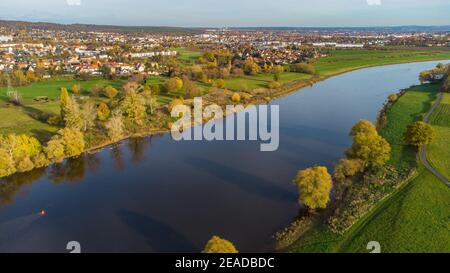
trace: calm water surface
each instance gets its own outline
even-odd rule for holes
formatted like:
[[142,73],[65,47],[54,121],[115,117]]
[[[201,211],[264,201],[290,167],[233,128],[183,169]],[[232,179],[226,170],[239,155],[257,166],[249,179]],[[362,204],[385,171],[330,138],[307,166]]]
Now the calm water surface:
[[[0,182],[0,252],[66,252],[65,247],[68,241],[80,241],[83,252],[199,252],[213,234],[232,240],[241,252],[270,251],[272,235],[291,221],[298,212],[296,189],[291,181],[298,170],[320,164],[332,168],[350,144],[348,131],[355,122],[362,118],[374,120],[388,95],[418,83],[418,72],[434,67],[438,62],[426,62],[369,68],[334,77],[272,102],[280,106],[280,146],[278,151],[265,153],[259,151],[259,143],[246,141],[200,142],[174,142],[169,135],[128,140],[91,155],[86,155],[46,169],[13,176]],[[42,218],[38,214],[44,208],[47,214]]]

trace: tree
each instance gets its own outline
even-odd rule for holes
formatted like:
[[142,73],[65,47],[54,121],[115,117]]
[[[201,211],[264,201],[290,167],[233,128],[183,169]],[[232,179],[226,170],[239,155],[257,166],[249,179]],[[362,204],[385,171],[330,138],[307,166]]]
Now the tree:
[[46,155],[50,162],[54,162],[57,163],[62,161],[65,157],[65,146],[64,142],[59,136],[55,136],[49,141],[44,149],[44,151]]
[[111,86],[107,86],[104,91],[105,95],[110,99],[112,99],[116,97],[118,93],[118,90]]
[[326,167],[314,167],[305,170],[299,171],[293,182],[298,188],[300,195],[299,199],[299,203],[303,204],[312,210],[320,208],[326,208],[329,201],[332,184],[332,179]]
[[61,138],[64,144],[64,154],[69,157],[74,157],[79,155],[84,151],[85,145],[84,137],[80,130],[75,129],[71,128],[65,128],[58,131],[58,135],[57,137]]
[[159,105],[157,98],[153,93],[154,92],[150,89],[143,91],[142,96],[144,97],[146,106],[150,110],[150,114],[153,115],[154,111]]
[[75,94],[79,94],[81,90],[81,88],[80,84],[74,84],[72,87],[72,92]]
[[97,110],[97,115],[99,119],[99,120],[104,121],[108,119],[110,115],[110,110],[107,104],[101,102],[98,107]]
[[15,163],[12,157],[8,152],[3,149],[0,148],[0,177],[3,177],[8,176],[16,172]]
[[34,137],[22,134],[22,135],[11,134],[7,136],[0,138],[0,149],[7,153],[8,153],[8,158],[4,162],[5,166],[8,166],[7,162],[11,159],[13,163],[16,170],[20,172],[28,171],[34,168],[34,164],[32,160],[34,158],[40,154],[42,150],[42,147],[39,141]]
[[432,142],[435,137],[435,132],[432,126],[427,123],[420,121],[412,123],[408,126],[407,131],[405,137],[405,139],[408,144],[420,147],[420,146],[432,143]]
[[122,113],[118,112],[115,112],[110,119],[106,122],[105,127],[107,130],[108,137],[113,141],[115,141],[119,140],[122,136],[124,132],[124,126],[122,117]]
[[261,70],[261,69],[258,64],[257,65],[253,59],[254,58],[249,58],[244,62],[243,69],[245,73],[245,74],[250,75],[254,75],[258,74]]
[[196,84],[189,80],[186,80],[184,84],[185,91],[186,97],[187,98],[192,98],[201,96],[201,91],[197,86]]
[[355,124],[351,130],[350,135],[353,136],[353,142],[352,146],[346,153],[349,159],[361,159],[364,163],[365,167],[379,168],[385,165],[390,158],[390,154],[391,150],[390,144],[382,137],[378,133],[374,125],[370,122],[366,120],[362,120]]
[[129,90],[125,95],[121,105],[124,113],[128,118],[136,124],[142,124],[143,120],[146,116],[146,103],[144,97],[136,92],[135,90]]
[[370,134],[378,134],[375,126],[373,123],[367,120],[360,120],[352,127],[350,132],[350,136],[355,136],[359,133]]
[[363,163],[361,160],[355,159],[343,159],[336,165],[333,173],[333,177],[335,181],[342,184],[348,177],[352,177],[363,171]]
[[213,236],[207,243],[203,251],[203,253],[218,253],[222,254],[227,253],[238,253],[238,251],[233,244],[229,241],[221,238],[217,236]]
[[71,101],[67,88],[63,87],[62,87],[60,91],[60,102],[61,114],[61,118],[63,121],[66,114],[71,106]]
[[272,68],[272,72],[274,75],[274,81],[278,82],[280,78],[281,73],[285,72],[284,71],[284,68],[282,66],[278,65]]
[[90,101],[89,101],[85,103],[84,102],[81,113],[83,122],[83,125],[81,129],[84,133],[85,132],[94,127],[95,127],[95,122],[97,115],[97,111],[96,107],[94,103]]
[[176,77],[169,78],[171,79],[166,80],[165,84],[165,88],[167,92],[174,92],[180,90],[183,86],[183,82],[180,78]]

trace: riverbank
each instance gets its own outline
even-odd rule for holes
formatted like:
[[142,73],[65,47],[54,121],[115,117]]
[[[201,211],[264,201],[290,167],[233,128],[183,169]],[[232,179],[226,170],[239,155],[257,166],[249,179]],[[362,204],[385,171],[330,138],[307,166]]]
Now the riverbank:
[[381,129],[381,133],[392,145],[392,156],[389,164],[398,168],[411,168],[416,170],[409,179],[399,183],[399,187],[375,204],[362,218],[343,234],[333,233],[325,223],[318,223],[302,234],[299,239],[288,248],[287,252],[367,252],[366,246],[369,241],[378,241],[382,246],[382,252],[411,252],[418,251],[423,252],[448,251],[448,238],[445,238],[445,216],[449,213],[448,198],[450,191],[441,185],[437,185],[437,179],[424,169],[417,157],[417,150],[403,143],[403,136],[407,126],[413,121],[422,120],[435,101],[439,90],[439,85],[424,85],[408,89],[401,97],[386,110],[386,121]]

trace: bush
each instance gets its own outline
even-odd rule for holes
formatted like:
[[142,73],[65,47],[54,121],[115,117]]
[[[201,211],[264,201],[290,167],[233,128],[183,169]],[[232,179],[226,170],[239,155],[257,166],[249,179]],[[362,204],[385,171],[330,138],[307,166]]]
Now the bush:
[[99,119],[99,120],[104,121],[108,119],[110,115],[110,111],[108,106],[105,103],[101,102],[97,109],[97,115]]
[[241,100],[241,96],[240,94],[235,92],[232,96],[231,99],[233,102],[240,102]]
[[183,100],[179,99],[174,99],[169,103],[168,108],[169,112],[173,112],[172,111],[176,106],[180,105],[184,105],[184,104]]
[[22,103],[22,98],[21,94],[17,91],[9,91],[8,90],[7,95],[9,102],[10,102],[16,105],[21,105]]
[[292,72],[303,73],[312,75],[316,73],[314,66],[310,65],[311,64],[301,63],[295,63],[297,64],[292,64],[290,67],[290,69]]
[[104,91],[105,95],[110,99],[112,99],[116,97],[118,93],[117,89],[115,89],[115,88],[111,86],[107,86]]
[[273,81],[269,83],[268,86],[269,89],[277,89],[281,87],[281,83],[280,83],[277,81]]

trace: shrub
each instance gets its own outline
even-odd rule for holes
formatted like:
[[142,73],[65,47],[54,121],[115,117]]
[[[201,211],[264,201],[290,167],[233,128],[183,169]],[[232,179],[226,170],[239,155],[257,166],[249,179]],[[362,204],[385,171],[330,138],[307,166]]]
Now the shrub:
[[292,64],[290,67],[290,69],[292,72],[303,73],[312,75],[316,73],[314,66],[310,65],[311,64],[301,63],[295,63],[297,64]]
[[110,115],[110,110],[108,106],[104,103],[100,103],[97,109],[97,115],[99,119],[99,120],[104,121],[108,119]]
[[79,94],[81,90],[81,86],[78,84],[74,84],[72,87],[72,92],[75,94]]
[[269,82],[268,87],[270,89],[277,89],[281,87],[281,83],[277,81],[271,81],[273,82]]
[[109,98],[112,99],[116,97],[118,93],[117,89],[115,89],[115,88],[111,86],[107,86],[104,91],[105,95]]
[[236,92],[232,94],[231,100],[234,102],[240,102],[241,100],[241,95],[238,93]]
[[180,105],[184,105],[184,104],[183,100],[179,99],[174,99],[169,103],[168,108],[169,112],[173,112],[172,111],[176,106]]
[[21,94],[17,91],[9,91],[8,90],[7,95],[9,102],[10,102],[16,105],[21,105],[22,103],[22,98]]

